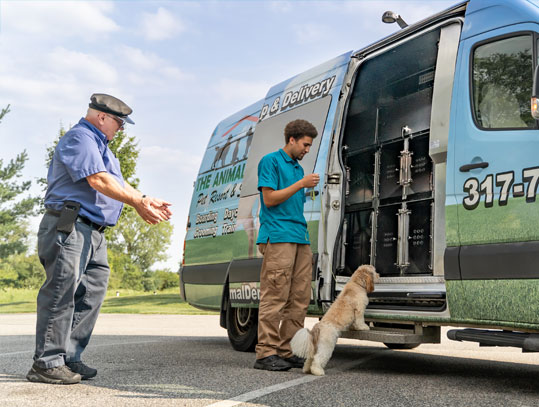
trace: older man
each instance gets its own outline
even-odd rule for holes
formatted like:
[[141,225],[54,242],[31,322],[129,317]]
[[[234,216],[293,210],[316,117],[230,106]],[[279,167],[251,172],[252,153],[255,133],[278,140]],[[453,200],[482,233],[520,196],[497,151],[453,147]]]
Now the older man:
[[39,292],[37,299],[36,345],[33,365],[27,375],[28,381],[58,384],[73,384],[94,377],[98,370],[89,367],[81,361],[81,355],[88,343],[105,296],[110,271],[107,259],[107,248],[104,231],[117,223],[124,203],[134,207],[140,216],[151,225],[169,219],[172,214],[169,208],[170,203],[143,195],[123,180],[119,162],[107,145],[126,123],[135,124],[129,117],[133,110],[118,98],[104,94],[93,94],[86,117],[82,119],[61,138],[55,150],[48,172],[48,187],[45,198],[46,211],[40,223],[38,234],[38,254],[46,272],[46,280]]

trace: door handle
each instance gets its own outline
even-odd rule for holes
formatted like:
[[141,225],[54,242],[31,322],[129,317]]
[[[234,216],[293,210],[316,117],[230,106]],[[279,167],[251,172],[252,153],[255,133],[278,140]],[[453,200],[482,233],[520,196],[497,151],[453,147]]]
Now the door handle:
[[483,169],[488,167],[490,163],[486,162],[478,162],[480,163],[467,164],[460,167],[459,170],[461,172],[467,172],[471,170],[480,168]]

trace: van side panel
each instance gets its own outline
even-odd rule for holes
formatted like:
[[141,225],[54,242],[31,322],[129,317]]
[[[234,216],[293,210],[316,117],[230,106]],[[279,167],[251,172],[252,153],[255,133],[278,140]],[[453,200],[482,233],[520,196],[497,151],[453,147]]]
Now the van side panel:
[[241,225],[236,223],[239,198],[247,159],[262,102],[261,101],[225,120],[218,125],[211,138],[198,175],[195,185],[189,213],[189,223],[186,238],[185,261],[186,266],[226,262],[234,258],[247,257],[247,236]]

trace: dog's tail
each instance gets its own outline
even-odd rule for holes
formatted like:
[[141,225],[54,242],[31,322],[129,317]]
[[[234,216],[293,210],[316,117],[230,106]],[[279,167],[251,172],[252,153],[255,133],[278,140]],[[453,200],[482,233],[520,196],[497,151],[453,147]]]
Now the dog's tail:
[[314,357],[314,352],[313,339],[310,331],[306,328],[303,328],[297,331],[291,342],[291,346],[293,354],[300,357],[305,359]]

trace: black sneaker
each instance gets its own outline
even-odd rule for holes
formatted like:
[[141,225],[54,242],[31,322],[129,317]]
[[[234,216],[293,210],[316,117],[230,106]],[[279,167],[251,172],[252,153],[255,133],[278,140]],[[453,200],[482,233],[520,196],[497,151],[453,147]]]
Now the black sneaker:
[[293,357],[285,358],[283,359],[290,364],[291,364],[292,368],[303,368],[305,360],[306,359],[301,358],[297,356],[291,356]]
[[67,362],[66,364],[68,368],[72,371],[81,375],[83,381],[94,377],[97,375],[97,369],[92,368],[80,361],[76,361],[78,362]]
[[287,362],[277,355],[272,355],[265,358],[260,359],[256,359],[254,366],[255,369],[267,370],[272,371],[285,371],[289,370],[292,366],[291,364]]
[[63,365],[57,367],[51,368],[41,368],[34,363],[31,368],[26,377],[30,382],[39,382],[53,384],[75,384],[81,382],[81,375],[70,370],[67,366]]

